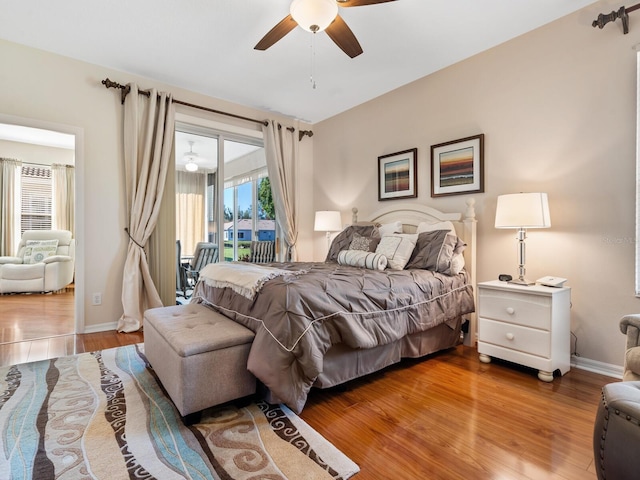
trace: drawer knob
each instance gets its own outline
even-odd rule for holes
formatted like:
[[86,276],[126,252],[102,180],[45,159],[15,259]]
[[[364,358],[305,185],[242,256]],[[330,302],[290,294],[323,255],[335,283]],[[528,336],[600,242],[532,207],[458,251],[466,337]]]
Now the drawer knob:
[[513,333],[508,333],[507,332],[506,337],[508,340],[513,340],[515,337]]
[[515,309],[512,307],[508,307],[506,310],[509,315],[513,315],[515,313]]

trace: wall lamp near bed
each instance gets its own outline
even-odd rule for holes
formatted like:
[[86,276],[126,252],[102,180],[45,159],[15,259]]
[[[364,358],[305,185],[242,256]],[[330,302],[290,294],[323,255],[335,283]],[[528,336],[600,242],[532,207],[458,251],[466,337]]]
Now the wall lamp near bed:
[[317,211],[315,215],[314,231],[322,231],[326,232],[327,243],[327,247],[330,248],[331,240],[331,232],[336,232],[342,230],[342,223],[340,211]]
[[548,198],[546,193],[518,193],[498,196],[496,209],[495,228],[513,228],[518,229],[518,278],[508,282],[521,285],[532,285],[533,283],[525,279],[525,250],[526,228],[549,228],[551,224],[549,211]]

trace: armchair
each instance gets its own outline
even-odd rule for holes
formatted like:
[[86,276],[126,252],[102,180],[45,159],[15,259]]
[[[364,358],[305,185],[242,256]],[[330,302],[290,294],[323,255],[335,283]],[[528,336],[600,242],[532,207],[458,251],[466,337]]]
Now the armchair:
[[622,333],[626,335],[626,346],[624,364],[623,381],[608,384],[603,387],[601,400],[596,414],[593,436],[593,448],[596,471],[598,480],[629,480],[636,479],[640,470],[640,458],[637,454],[640,444],[640,314],[625,315],[620,321],[619,326]]
[[624,366],[623,377],[623,381],[640,381],[640,314],[629,314],[621,318],[619,327],[622,333],[626,335],[626,344]]
[[198,242],[196,245],[194,255],[190,263],[181,266],[181,269],[184,281],[184,288],[183,292],[186,299],[191,295],[186,293],[187,290],[193,290],[197,281],[198,281],[200,270],[209,263],[214,263],[218,261],[219,254],[218,251],[218,245],[210,242]]
[[[18,246],[17,256],[0,256],[0,294],[11,293],[57,292],[73,282],[75,263],[75,242],[70,231],[62,230],[26,230]],[[42,250],[49,248],[49,252],[41,253],[37,242],[41,244],[48,244]]]
[[249,261],[253,263],[267,263],[275,261],[275,241],[252,241],[250,249],[250,257]]

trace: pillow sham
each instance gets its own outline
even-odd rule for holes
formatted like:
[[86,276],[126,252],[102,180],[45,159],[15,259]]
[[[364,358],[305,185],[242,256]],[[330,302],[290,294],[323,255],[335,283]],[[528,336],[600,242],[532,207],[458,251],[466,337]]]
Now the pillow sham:
[[348,250],[355,233],[365,237],[380,238],[380,235],[377,226],[371,224],[367,225],[351,225],[344,228],[333,240],[329,249],[325,262],[337,262],[339,252],[343,250]]
[[403,230],[402,223],[402,222],[398,221],[379,225],[378,229],[381,237],[382,237],[394,234],[401,234]]
[[57,253],[58,241],[56,238],[51,240],[27,240],[23,261],[24,264],[33,264],[43,262],[44,259]]
[[382,254],[386,257],[388,262],[387,267],[393,270],[402,270],[409,260],[415,247],[418,235],[416,234],[395,234],[382,237],[376,249],[376,253]]
[[338,263],[341,265],[346,265],[360,267],[375,270],[384,270],[387,266],[387,258],[382,254],[358,250],[344,250],[338,253]]
[[349,245],[348,250],[360,250],[368,252],[374,252],[381,238],[366,237],[354,231],[351,243]]
[[430,232],[423,232],[418,235],[416,246],[410,259],[406,265],[406,269],[414,268],[430,270],[448,275],[457,275],[464,267],[464,258],[461,253],[467,245],[456,236],[451,234],[449,230],[437,230]]
[[[425,232],[440,230],[448,230],[452,235],[457,236],[457,233],[453,224],[451,221],[442,221],[434,223],[422,222],[418,225],[417,230],[418,234]],[[466,245],[460,240],[461,248],[457,248],[454,252],[454,256],[452,260],[452,274],[458,274],[465,267],[465,260],[462,251]]]

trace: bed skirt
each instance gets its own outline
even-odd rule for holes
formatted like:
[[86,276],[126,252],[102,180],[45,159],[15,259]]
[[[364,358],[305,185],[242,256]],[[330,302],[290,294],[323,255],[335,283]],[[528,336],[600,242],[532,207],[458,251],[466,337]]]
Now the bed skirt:
[[353,349],[343,344],[333,345],[324,356],[323,371],[312,385],[317,388],[328,388],[380,370],[386,367],[399,362],[404,358],[417,358],[459,345],[462,341],[461,334],[462,317],[458,317],[453,329],[447,324],[441,324],[426,331],[415,333],[404,337],[390,344],[382,345],[369,349]]

